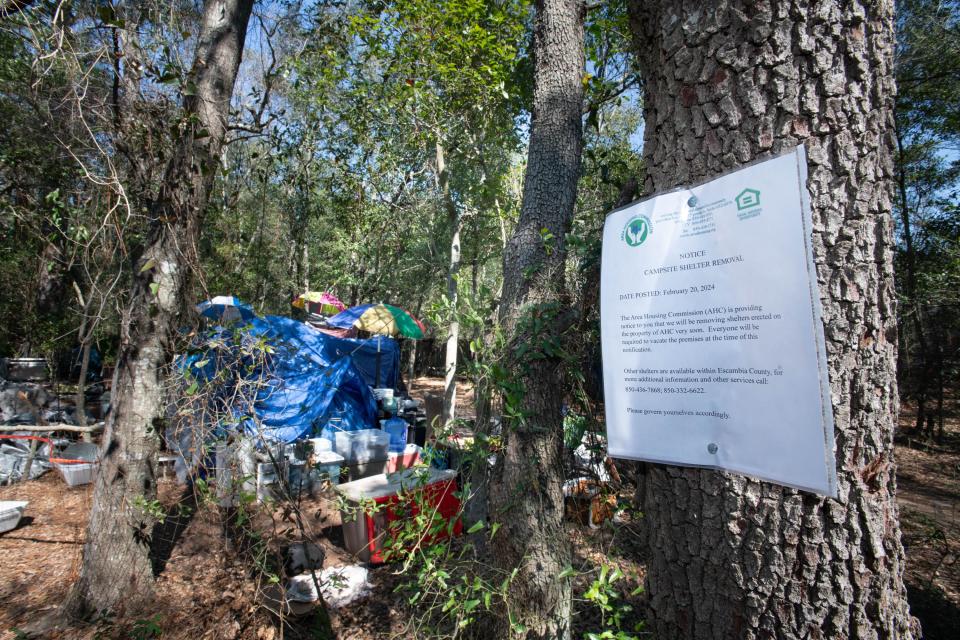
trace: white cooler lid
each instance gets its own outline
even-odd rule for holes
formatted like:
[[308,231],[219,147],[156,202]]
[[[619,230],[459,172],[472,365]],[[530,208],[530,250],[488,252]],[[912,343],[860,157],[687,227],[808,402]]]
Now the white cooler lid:
[[[428,485],[457,478],[456,470],[439,470],[432,467],[419,467],[388,474],[378,474],[336,486],[335,490],[346,498],[357,503],[367,499],[375,499],[397,494],[404,489],[414,488],[420,484]],[[426,479],[422,480],[424,474],[426,474]]]

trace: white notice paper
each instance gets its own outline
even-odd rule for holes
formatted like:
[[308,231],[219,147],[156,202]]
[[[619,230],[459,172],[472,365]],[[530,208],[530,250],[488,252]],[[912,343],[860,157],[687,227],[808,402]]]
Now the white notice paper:
[[605,223],[602,260],[601,321],[609,456],[729,470],[834,497],[836,493],[833,422],[818,291],[811,244],[811,217],[806,182],[806,156],[802,146],[794,152],[747,167],[699,186],[657,196],[610,214]]

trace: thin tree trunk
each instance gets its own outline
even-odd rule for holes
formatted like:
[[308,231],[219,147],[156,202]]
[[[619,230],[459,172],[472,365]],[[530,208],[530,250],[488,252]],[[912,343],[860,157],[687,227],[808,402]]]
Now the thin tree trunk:
[[303,287],[303,291],[310,291],[310,280],[309,276],[310,272],[310,266],[309,245],[305,239],[302,241],[301,264],[301,286]]
[[570,550],[563,524],[562,403],[565,386],[562,346],[565,325],[569,324],[564,275],[566,253],[564,239],[571,226],[581,161],[584,59],[583,0],[537,0],[533,38],[534,84],[529,153],[520,218],[504,254],[504,284],[500,316],[508,342],[506,365],[512,380],[504,395],[503,449],[490,486],[490,516],[503,527],[494,560],[505,573],[518,568],[509,596],[514,619],[528,630],[517,634],[530,638],[570,638],[571,589],[569,581],[558,576],[570,562]]
[[[78,284],[74,281],[73,286],[78,298],[81,308],[82,317],[78,331],[78,342],[81,352],[81,357],[79,377],[77,383],[77,390],[74,397],[77,424],[82,427],[87,426],[85,406],[86,377],[88,372],[93,331],[94,327],[89,318],[91,300],[85,300]],[[86,443],[92,439],[88,433],[84,433],[82,439]],[[73,364],[71,359],[71,369]]]
[[[416,369],[418,345],[418,341],[414,340],[410,340],[410,348],[408,352],[407,369],[407,385],[409,386],[416,376]],[[424,298],[422,295],[418,300],[414,313],[418,319],[421,315]]]
[[915,427],[918,432],[922,430],[926,413],[926,404],[929,393],[929,365],[930,359],[926,333],[924,328],[921,305],[917,293],[916,268],[916,254],[913,242],[912,220],[910,214],[903,141],[901,131],[897,126],[896,113],[894,118],[897,159],[896,165],[897,185],[897,194],[900,202],[899,211],[904,242],[904,260],[906,271],[905,281],[907,298],[907,310],[900,316],[912,319],[919,351],[919,366],[913,361],[910,351],[905,349],[906,376],[916,403],[917,414]]
[[[77,425],[83,427],[87,426],[86,411],[86,379],[88,374],[92,342],[92,329],[83,338],[81,342],[81,363],[77,385],[77,391],[75,397],[75,414]],[[81,439],[85,442],[91,441],[91,437],[88,433],[84,433]]]
[[201,29],[190,79],[196,91],[184,99],[184,121],[188,123],[167,166],[143,255],[136,265],[130,310],[125,315],[124,337],[113,382],[112,410],[106,425],[80,576],[66,604],[66,611],[76,616],[108,610],[120,613],[145,607],[153,597],[154,577],[150,550],[153,521],[133,504],[138,497],[149,503],[156,498],[155,462],[163,423],[163,374],[172,353],[177,329],[186,319],[184,302],[191,286],[201,214],[207,203],[226,130],[227,116],[253,2],[249,0],[208,0],[204,6]]
[[461,263],[461,235],[463,223],[459,208],[453,200],[449,184],[449,174],[446,165],[443,145],[436,143],[436,164],[439,187],[451,227],[450,258],[447,279],[447,296],[450,307],[451,320],[448,327],[445,357],[445,373],[442,422],[445,428],[450,429],[455,418],[456,400],[457,392],[456,375],[458,360],[459,325],[458,308],[458,279]]
[[813,219],[813,243],[821,296],[834,411],[839,498],[834,500],[737,475],[649,464],[641,497],[645,537],[649,551],[647,577],[652,631],[661,638],[914,638],[920,635],[909,612],[903,580],[904,558],[899,529],[892,438],[897,416],[895,300],[892,261],[893,8],[891,0],[805,3],[743,0],[692,2],[630,0],[631,27],[644,80],[646,189],[649,194],[700,181],[802,143],[806,144]]

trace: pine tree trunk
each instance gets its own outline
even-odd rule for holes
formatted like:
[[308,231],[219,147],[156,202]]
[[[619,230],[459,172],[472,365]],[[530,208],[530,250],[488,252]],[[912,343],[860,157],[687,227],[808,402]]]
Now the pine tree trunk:
[[504,285],[500,316],[508,342],[507,364],[511,385],[504,398],[504,448],[490,486],[490,516],[502,525],[494,561],[506,572],[519,568],[510,592],[512,615],[528,631],[515,634],[531,638],[570,638],[571,584],[558,576],[571,559],[563,522],[562,418],[560,413],[564,387],[564,367],[559,352],[569,304],[564,295],[565,234],[569,231],[575,202],[582,147],[581,118],[584,66],[583,0],[537,0],[533,42],[534,74],[533,113],[520,219],[504,254]]
[[800,144],[806,144],[814,224],[813,241],[822,303],[836,430],[839,500],[828,499],[744,477],[708,471],[649,464],[640,495],[650,556],[647,575],[653,631],[662,638],[912,638],[920,636],[908,609],[902,577],[904,564],[896,504],[892,438],[897,416],[895,296],[893,289],[891,200],[892,196],[893,30],[891,1],[728,1],[687,2],[630,0],[631,26],[645,83],[645,153],[648,194],[697,182]]
[[113,384],[112,408],[103,438],[100,469],[96,481],[80,576],[65,607],[73,616],[108,610],[120,613],[144,607],[152,598],[154,578],[151,554],[152,520],[134,504],[139,497],[148,503],[156,498],[155,465],[163,419],[163,374],[173,352],[176,330],[185,320],[185,299],[190,290],[201,214],[207,202],[225,134],[227,117],[253,0],[208,0],[204,6],[201,30],[191,76],[195,91],[184,100],[184,129],[167,168],[153,215],[153,223],[143,254],[136,264],[131,305],[122,328],[122,343]]

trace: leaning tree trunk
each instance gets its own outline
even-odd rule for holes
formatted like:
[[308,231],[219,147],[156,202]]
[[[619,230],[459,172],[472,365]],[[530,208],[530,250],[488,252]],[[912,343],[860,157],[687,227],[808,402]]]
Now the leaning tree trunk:
[[569,230],[574,208],[582,145],[581,117],[584,69],[583,0],[537,0],[533,39],[534,77],[533,107],[528,158],[520,219],[504,254],[504,284],[500,315],[508,342],[506,363],[510,378],[505,384],[503,450],[490,487],[490,516],[503,527],[494,560],[503,571],[519,570],[509,592],[514,619],[528,629],[526,638],[570,638],[571,584],[558,576],[570,561],[570,550],[562,520],[562,426],[561,407],[564,385],[563,328],[569,321],[564,291],[565,235]]
[[184,300],[190,289],[201,213],[206,205],[225,135],[230,101],[241,56],[253,0],[208,0],[205,4],[195,58],[190,79],[196,90],[184,99],[183,131],[168,166],[153,213],[153,222],[142,257],[137,261],[130,308],[122,326],[122,345],[113,382],[112,409],[102,441],[100,471],[97,475],[80,576],[67,603],[67,611],[77,616],[109,609],[116,612],[135,610],[147,604],[153,595],[154,576],[151,554],[152,521],[136,504],[142,500],[148,503],[156,498],[155,464],[163,422],[163,372],[171,356],[176,330],[184,320]]
[[802,143],[806,145],[813,216],[813,241],[822,305],[836,432],[839,499],[828,499],[749,478],[710,471],[650,465],[640,493],[649,558],[647,578],[653,631],[662,638],[913,638],[919,634],[909,613],[902,577],[904,565],[896,505],[892,437],[897,417],[895,295],[893,290],[891,200],[892,195],[893,29],[891,0],[686,2],[630,0],[631,26],[645,83],[645,130],[646,190],[652,193],[703,180]]

